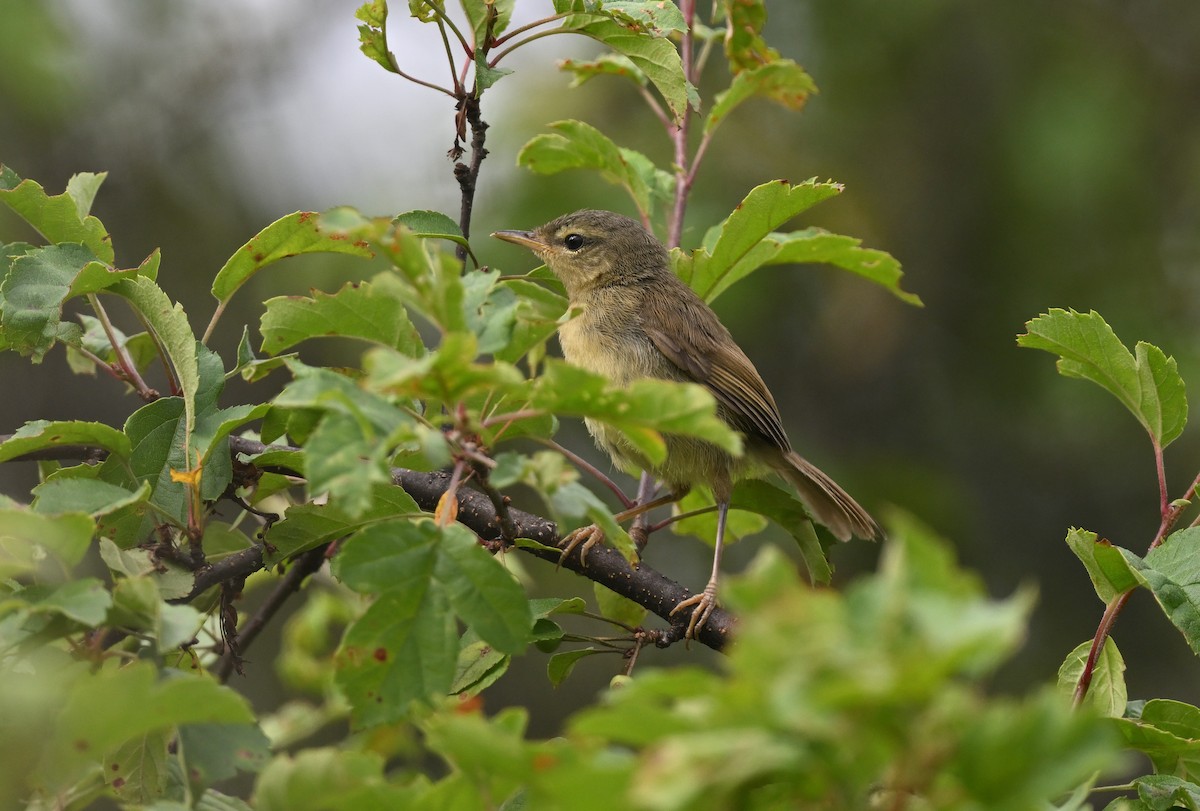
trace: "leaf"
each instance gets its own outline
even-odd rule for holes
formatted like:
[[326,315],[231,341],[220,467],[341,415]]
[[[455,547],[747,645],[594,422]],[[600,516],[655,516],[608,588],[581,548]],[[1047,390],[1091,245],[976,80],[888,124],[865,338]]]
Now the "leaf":
[[137,662],[121,668],[110,666],[79,680],[63,701],[56,728],[50,733],[53,756],[44,762],[53,765],[54,781],[62,780],[65,775],[86,767],[88,762],[120,744],[156,730],[168,730],[179,724],[194,722],[250,723],[253,716],[245,700],[233,691],[208,678],[175,671],[171,679],[159,680],[157,668],[149,662]]
[[777,60],[763,64],[736,73],[729,88],[717,95],[704,123],[703,130],[706,135],[711,134],[733,110],[752,97],[761,97],[778,103],[791,110],[800,110],[807,100],[808,96],[817,92],[817,88],[811,77],[793,60]]
[[0,319],[4,335],[11,347],[39,362],[55,341],[65,339],[64,330],[78,329],[61,323],[63,303],[70,297],[88,293],[111,286],[122,279],[137,276],[140,269],[120,271],[98,261],[90,249],[80,244],[65,243],[31,250],[14,260],[0,288],[3,304],[3,312]]
[[559,69],[572,74],[573,78],[570,87],[575,88],[598,75],[613,75],[627,78],[639,86],[645,86],[648,80],[645,74],[628,58],[619,54],[608,53],[600,55],[596,60],[583,62],[572,59],[561,59],[557,65]]
[[260,328],[263,338],[262,351],[275,355],[307,339],[322,337],[341,337],[356,338],[390,347],[413,357],[422,356],[425,347],[402,302],[395,297],[379,291],[369,283],[348,283],[333,295],[314,290],[312,297],[287,296],[268,299]]
[[[563,20],[562,29],[577,32],[597,40],[630,59],[659,91],[676,121],[680,121],[690,107],[698,107],[699,103],[695,88],[685,79],[678,51],[668,39],[648,35],[645,27],[631,26],[603,13],[582,13],[569,15]],[[665,20],[674,7],[674,3],[642,3],[646,13]],[[649,10],[653,4],[658,11]]]
[[[1128,697],[1124,674],[1126,665],[1111,635],[1106,640],[1096,661],[1091,680],[1084,702],[1100,715],[1119,719],[1125,714]],[[1058,672],[1058,689],[1069,700],[1073,695],[1085,666],[1092,644],[1090,640],[1079,645],[1067,655]]]
[[30,609],[36,612],[59,614],[87,627],[95,628],[103,622],[112,603],[112,596],[100,580],[93,578],[80,578],[63,584],[45,596],[31,603]]
[[1167,617],[1184,636],[1193,652],[1200,653],[1200,558],[1195,553],[1196,546],[1200,541],[1200,527],[1192,527],[1171,534],[1158,546],[1150,550],[1144,559],[1125,549],[1119,549],[1125,558],[1144,580]]
[[44,563],[47,552],[68,569],[80,563],[90,546],[95,529],[95,522],[86,514],[74,513],[50,517],[26,509],[0,508],[0,577],[7,578],[34,572]]
[[656,168],[644,155],[618,146],[610,139],[591,125],[575,120],[563,120],[548,125],[555,132],[536,136],[524,145],[518,154],[517,164],[543,175],[555,174],[569,169],[592,169],[598,171],[603,179],[626,189],[641,213],[649,214],[657,203],[668,198],[674,182],[671,175]]
[[434,576],[447,592],[454,610],[482,639],[504,653],[515,654],[524,651],[532,621],[529,605],[522,588],[509,571],[480,545],[475,534],[459,523],[442,528]]
[[173,304],[164,292],[150,279],[143,277],[134,277],[120,282],[112,288],[114,292],[128,299],[155,335],[170,359],[173,370],[181,388],[184,405],[186,430],[189,435],[195,426],[197,402],[196,398],[200,383],[200,374],[197,342],[181,304]]
[[715,415],[715,402],[710,393],[699,385],[647,379],[639,380],[622,389],[603,378],[567,363],[548,363],[544,375],[539,379],[532,404],[557,414],[589,417],[617,428],[655,466],[665,458],[665,445],[660,434],[665,433],[687,435],[707,440],[736,455],[741,453],[741,437]]
[[335,504],[302,504],[289,507],[282,520],[272,525],[265,538],[269,545],[265,558],[271,563],[291,557],[299,553],[350,534],[358,530],[393,518],[420,515],[421,510],[408,494],[399,487],[390,485],[377,487],[370,500],[370,509],[355,518]]
[[1164,448],[1182,433],[1187,417],[1186,389],[1177,369],[1176,361],[1151,344],[1139,341],[1132,355],[1100,315],[1093,310],[1087,314],[1055,308],[1025,324],[1028,332],[1017,337],[1018,346],[1041,349],[1060,356],[1056,366],[1063,376],[1090,380],[1110,392],[1130,410],[1147,431],[1158,448]]
[[773,62],[779,58],[779,52],[768,46],[761,35],[767,16],[764,0],[722,0],[727,19],[728,33],[724,39],[725,49],[731,72],[735,73]]
[[[474,35],[473,43],[477,53],[486,52],[490,40],[503,32],[509,25],[516,0],[465,0],[462,5]],[[489,20],[491,24],[489,31]]]
[[310,498],[327,493],[349,517],[357,518],[370,509],[372,496],[376,486],[390,484],[391,476],[388,464],[388,447],[368,425],[352,416],[337,412],[329,412],[318,424],[306,443],[306,473]]
[[31,180],[21,180],[10,167],[0,165],[0,200],[29,223],[51,243],[79,243],[98,260],[111,264],[114,260],[111,238],[99,220],[87,214],[96,191],[106,175],[86,173],[74,176],[69,183],[65,192],[54,196],[47,195],[42,186]]
[[1073,528],[1067,534],[1066,541],[1070,549],[1084,565],[1100,600],[1107,605],[1117,596],[1136,587],[1146,585],[1146,580],[1126,559],[1120,549],[1106,540],[1100,540],[1095,533]]
[[469,250],[469,245],[458,223],[443,213],[430,210],[412,210],[398,215],[393,219],[393,223],[403,226],[411,231],[413,236],[420,238],[432,238],[449,240]]
[[267,226],[235,253],[218,272],[212,284],[212,293],[223,306],[242,285],[257,272],[281,259],[301,254],[320,252],[341,253],[370,259],[374,254],[364,241],[348,239],[342,234],[325,230],[321,224],[319,215],[314,212],[296,212],[285,216]]
[[1148,811],[1169,811],[1180,808],[1196,811],[1200,808],[1200,787],[1197,783],[1169,774],[1154,774],[1137,778],[1132,782],[1136,788],[1138,797]]
[[790,493],[766,481],[750,479],[738,482],[731,498],[731,509],[747,510],[767,517],[784,529],[793,537],[809,575],[810,581],[815,584],[828,584],[832,576],[832,568],[828,561],[825,547],[818,538],[814,530],[811,518],[801,502]]
[[9,461],[42,449],[75,446],[81,446],[106,450],[122,458],[128,458],[131,452],[130,440],[123,432],[101,423],[78,421],[52,421],[38,420],[28,422],[0,444],[0,462]]
[[355,17],[365,24],[358,26],[360,38],[360,50],[370,59],[390,72],[396,73],[394,61],[388,51],[386,41],[386,21],[388,8],[386,0],[371,0],[357,9]]
[[194,775],[193,779],[204,785],[234,777],[239,772],[260,772],[270,758],[270,741],[257,724],[188,724],[180,728],[179,735],[189,772]]
[[1153,699],[1145,703],[1139,718],[1118,718],[1115,722],[1127,746],[1143,753],[1152,761],[1156,772],[1194,781],[1200,780],[1200,708],[1182,702],[1163,699]]
[[598,583],[593,583],[593,591],[601,616],[630,628],[635,628],[641,625],[648,614],[648,610],[639,604],[625,597]]
[[581,659],[605,652],[597,648],[587,647],[589,648],[578,649],[556,653],[550,656],[547,665],[547,675],[553,687],[559,687],[571,673],[576,665]]
[[55,478],[39,485],[33,489],[35,500],[33,506],[36,512],[49,515],[60,515],[65,513],[82,512],[97,518],[143,503],[150,497],[150,486],[144,482],[137,492],[132,492],[123,487],[102,480],[86,478]]

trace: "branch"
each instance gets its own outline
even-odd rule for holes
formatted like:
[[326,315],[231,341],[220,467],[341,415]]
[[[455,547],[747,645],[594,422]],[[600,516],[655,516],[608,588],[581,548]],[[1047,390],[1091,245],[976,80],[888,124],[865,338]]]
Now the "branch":
[[[611,547],[597,546],[588,552],[585,566],[580,560],[581,545],[563,557],[557,546],[560,536],[555,521],[511,507],[508,511],[517,538],[533,540],[537,545],[517,545],[519,551],[553,564],[561,566],[632,600],[670,624],[670,628],[652,632],[647,638],[662,648],[681,640],[687,623],[672,619],[670,613],[680,602],[692,596],[692,591],[644,564],[632,565]],[[227,556],[214,563],[203,566],[194,573],[193,587],[187,595],[169,601],[173,603],[188,603],[212,587],[231,579],[244,578],[264,567],[262,546],[255,546]],[[488,496],[478,490],[462,487],[457,491],[458,521],[472,530],[484,541],[503,543],[502,522]],[[449,489],[451,475],[445,471],[423,472],[393,467],[392,481],[406,491],[423,510],[432,512],[443,494]],[[697,641],[715,650],[724,649],[734,628],[735,616],[717,607],[701,631]],[[19,458],[100,459],[106,454],[84,446],[64,446],[35,452]],[[229,437],[231,454],[257,455],[268,449],[289,450],[282,446],[268,446],[259,441],[238,437]],[[11,435],[0,435],[1,443]]]
[[[459,162],[454,166],[454,175],[459,184],[461,195],[460,218],[459,223],[464,239],[469,239],[472,213],[477,181],[482,162],[488,153],[485,147],[487,123],[482,120],[480,113],[480,102],[477,95],[470,95],[463,98],[460,102],[472,135],[471,142],[471,160],[469,165]],[[456,250],[457,258],[465,264],[467,253],[466,246],[460,244]]]

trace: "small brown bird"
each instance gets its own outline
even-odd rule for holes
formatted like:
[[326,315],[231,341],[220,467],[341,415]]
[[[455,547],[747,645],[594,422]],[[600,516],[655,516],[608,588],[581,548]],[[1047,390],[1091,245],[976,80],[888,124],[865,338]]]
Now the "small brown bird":
[[[811,514],[840,540],[878,538],[882,532],[872,517],[832,479],[792,450],[774,400],[756,369],[709,306],[671,271],[665,247],[638,222],[614,212],[583,210],[560,217],[533,231],[498,231],[492,236],[526,247],[535,253],[563,283],[571,305],[580,313],[558,329],[566,361],[625,385],[642,377],[701,383],[716,397],[719,417],[745,437],[745,454],[739,458],[705,440],[666,434],[667,455],[662,465],[651,465],[617,429],[592,420],[584,421],[597,444],[624,470],[645,469],[668,486],[671,496],[633,509],[622,516],[628,518],[650,506],[681,498],[696,483],[709,486],[718,504],[718,521],[712,575],[704,591],[680,603],[672,613],[693,608],[686,635],[693,639],[714,607],[726,519],[734,480],[764,467],[778,472],[794,486]],[[603,537],[596,527],[586,527],[562,540],[567,551],[586,538],[585,550]]]

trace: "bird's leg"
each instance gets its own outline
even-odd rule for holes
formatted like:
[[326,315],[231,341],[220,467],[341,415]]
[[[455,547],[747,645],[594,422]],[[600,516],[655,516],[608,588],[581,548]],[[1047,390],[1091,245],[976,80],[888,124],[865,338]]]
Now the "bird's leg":
[[680,602],[671,612],[672,616],[686,608],[692,607],[692,611],[684,639],[693,640],[705,624],[716,605],[716,591],[723,546],[723,541],[729,504],[728,500],[723,500],[718,503],[718,518],[712,572],[709,580],[702,592]]
[[[563,537],[559,544],[562,551],[559,564],[577,547],[581,545],[580,558],[581,565],[586,565],[586,555],[595,545],[603,543],[605,537],[602,529],[595,523],[576,530]],[[683,493],[669,493],[642,504],[638,504],[614,516],[616,522],[621,523],[637,517],[653,509],[676,501],[684,495]]]

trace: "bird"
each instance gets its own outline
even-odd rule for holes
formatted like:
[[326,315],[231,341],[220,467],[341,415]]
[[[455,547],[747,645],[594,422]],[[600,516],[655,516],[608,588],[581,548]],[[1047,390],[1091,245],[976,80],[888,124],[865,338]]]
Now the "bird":
[[[691,610],[684,638],[693,639],[702,630],[716,604],[717,586],[728,511],[734,483],[740,478],[773,469],[792,485],[812,517],[843,542],[855,537],[873,541],[883,535],[878,523],[836,482],[793,450],[774,399],[758,371],[711,308],[671,270],[667,248],[638,221],[610,211],[584,209],[557,218],[533,230],[499,230],[491,236],[530,249],[562,283],[575,316],[559,326],[558,336],[565,360],[623,386],[643,378],[699,383],[715,397],[718,417],[743,436],[744,454],[738,457],[709,441],[666,433],[666,459],[655,465],[636,449],[617,428],[589,418],[584,421],[597,446],[609,455],[616,466],[630,472],[644,470],[664,484],[668,495],[637,506],[617,516],[622,521],[656,506],[680,499],[696,484],[708,486],[716,502],[718,515],[712,573],[704,590],[678,603],[671,616]],[[563,556],[583,540],[581,556],[604,535],[593,525],[562,538]]]

